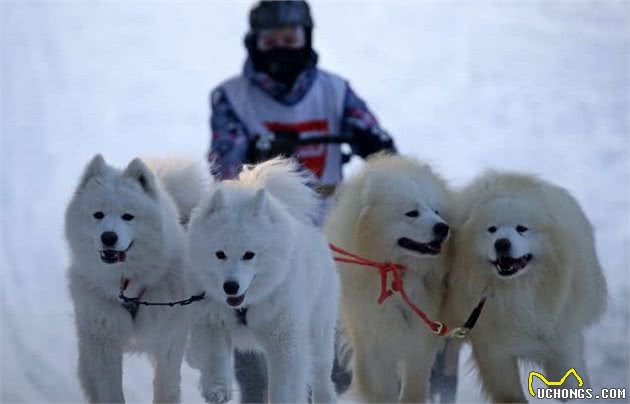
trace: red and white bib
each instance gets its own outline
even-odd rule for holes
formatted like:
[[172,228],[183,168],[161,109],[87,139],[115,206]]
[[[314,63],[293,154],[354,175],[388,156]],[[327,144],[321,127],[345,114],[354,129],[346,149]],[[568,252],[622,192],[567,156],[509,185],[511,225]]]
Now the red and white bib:
[[[250,135],[273,132],[296,132],[302,138],[326,135],[340,135],[344,101],[347,85],[343,79],[333,74],[318,69],[318,74],[309,91],[297,104],[286,105],[274,99],[242,75],[226,81],[222,86],[234,111],[247,129]],[[322,184],[336,184],[341,181],[341,152],[339,144],[318,144],[301,147],[297,153],[298,159],[304,166],[315,174]]]

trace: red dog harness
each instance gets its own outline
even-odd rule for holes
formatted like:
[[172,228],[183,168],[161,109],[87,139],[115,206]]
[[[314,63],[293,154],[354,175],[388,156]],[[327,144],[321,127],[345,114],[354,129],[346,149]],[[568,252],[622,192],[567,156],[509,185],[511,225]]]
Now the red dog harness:
[[[440,336],[444,336],[460,338],[466,337],[476,323],[486,301],[486,296],[483,296],[462,327],[457,327],[451,330],[443,323],[432,319],[410,300],[404,288],[401,271],[405,271],[406,267],[400,264],[389,262],[380,262],[367,259],[351,253],[330,243],[329,245],[332,251],[343,256],[338,256],[334,257],[335,261],[354,264],[374,268],[379,271],[381,286],[381,290],[377,301],[380,305],[389,297],[396,292],[400,293],[401,297],[410,308],[415,313],[425,322],[432,332]],[[388,274],[392,273],[391,289],[388,285]]]

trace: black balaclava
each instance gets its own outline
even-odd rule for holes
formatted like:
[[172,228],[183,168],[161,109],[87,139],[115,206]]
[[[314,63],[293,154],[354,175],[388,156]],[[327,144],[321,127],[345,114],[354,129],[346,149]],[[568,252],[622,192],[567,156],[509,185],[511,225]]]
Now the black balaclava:
[[[317,55],[312,48],[312,29],[313,25],[308,4],[304,1],[269,1],[263,0],[251,9],[250,16],[250,30],[245,38],[245,43],[249,56],[256,71],[264,72],[276,81],[292,87],[298,76],[306,69],[317,64]],[[260,30],[280,28],[295,25],[303,27],[305,35],[305,46],[297,49],[285,48],[274,48],[267,51],[260,51],[257,47],[257,34]]]

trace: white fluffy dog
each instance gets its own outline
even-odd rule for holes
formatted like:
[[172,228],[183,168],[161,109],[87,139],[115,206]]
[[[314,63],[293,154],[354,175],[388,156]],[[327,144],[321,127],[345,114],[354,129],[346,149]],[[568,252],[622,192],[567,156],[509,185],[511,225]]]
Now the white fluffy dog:
[[[154,401],[159,402],[176,402],[180,396],[180,368],[187,332],[185,309],[165,307],[143,307],[119,301],[119,292],[122,287],[126,296],[143,300],[167,302],[186,298],[189,294],[184,273],[185,239],[173,197],[180,202],[183,217],[187,217],[187,210],[199,197],[202,187],[208,178],[203,176],[201,167],[186,161],[155,162],[156,171],[161,172],[167,181],[163,182],[139,159],[133,160],[123,172],[108,165],[99,154],[88,165],[66,212],[66,233],[71,253],[71,264],[69,270],[69,285],[75,313],[79,345],[78,371],[82,389],[91,402],[124,402],[122,386],[122,363],[124,351],[148,351],[154,364]],[[173,189],[174,196],[166,190]]]
[[[438,316],[443,296],[447,260],[451,204],[450,193],[445,182],[427,165],[406,157],[380,155],[370,159],[359,174],[340,187],[337,204],[328,218],[325,231],[331,243],[360,256],[377,261],[387,261],[405,264],[404,286],[413,302],[434,319]],[[341,314],[344,328],[354,349],[353,370],[353,389],[371,402],[419,402],[427,400],[427,389],[430,371],[440,340],[403,301],[396,293],[381,305],[377,304],[381,286],[377,270],[346,264],[337,264],[342,283]]]
[[189,238],[191,267],[201,287],[205,289],[207,297],[199,322],[193,326],[187,358],[190,365],[201,370],[200,388],[206,401],[219,403],[230,400],[233,380],[233,345],[238,349],[251,349],[255,346],[265,351],[269,368],[269,397],[272,402],[306,402],[307,386],[311,385],[314,402],[330,402],[336,399],[331,377],[333,359],[334,331],[337,315],[339,285],[330,251],[323,235],[312,223],[312,216],[317,214],[319,203],[315,193],[305,185],[309,179],[289,160],[275,159],[243,170],[237,181],[226,181],[217,185],[212,193],[192,213]]
[[459,194],[461,228],[456,238],[456,260],[449,278],[448,310],[454,322],[463,321],[482,294],[491,294],[476,327],[470,335],[474,355],[486,393],[495,402],[525,402],[518,367],[519,358],[541,364],[548,380],[557,381],[571,368],[575,368],[588,387],[583,350],[583,329],[601,315],[606,305],[606,284],[596,254],[592,227],[577,202],[566,190],[538,179],[524,175],[489,172],[476,180]]

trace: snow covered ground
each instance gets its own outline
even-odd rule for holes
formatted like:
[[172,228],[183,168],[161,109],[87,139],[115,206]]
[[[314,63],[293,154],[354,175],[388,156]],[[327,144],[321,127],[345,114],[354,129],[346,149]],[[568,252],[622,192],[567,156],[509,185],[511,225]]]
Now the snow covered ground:
[[[629,105],[630,3],[623,1],[581,1],[563,1],[394,1],[314,2],[313,7],[316,22],[315,45],[321,55],[321,65],[348,77],[395,137],[401,151],[428,159],[458,186],[486,167],[508,168],[534,172],[573,191],[596,227],[597,245],[610,287],[610,307],[600,326],[588,332],[587,357],[594,386],[629,386],[629,274],[630,228]],[[110,162],[122,165],[136,155],[184,153],[202,157],[208,147],[207,90],[240,69],[244,53],[241,45],[249,2],[158,1],[138,0],[131,2],[62,0],[41,2],[0,0],[1,86],[0,179],[0,267],[2,272],[0,385],[2,402],[77,401],[83,400],[75,374],[76,350],[71,306],[66,287],[67,251],[63,237],[63,211],[83,166],[94,153],[102,152]],[[128,401],[148,401],[151,397],[151,372],[144,357],[131,357],[125,366],[125,390]],[[183,365],[183,399],[188,402],[200,402],[195,371]],[[462,376],[459,395],[461,401],[481,401],[475,375]]]

